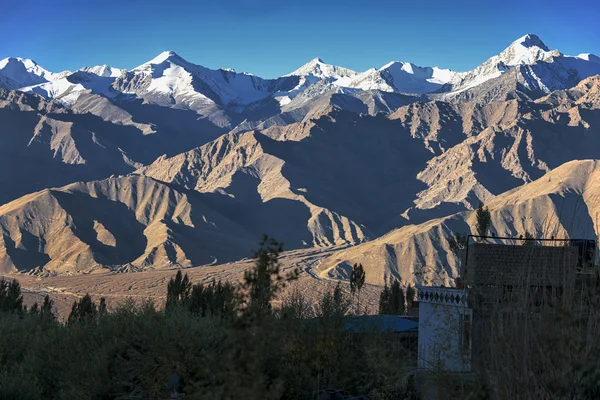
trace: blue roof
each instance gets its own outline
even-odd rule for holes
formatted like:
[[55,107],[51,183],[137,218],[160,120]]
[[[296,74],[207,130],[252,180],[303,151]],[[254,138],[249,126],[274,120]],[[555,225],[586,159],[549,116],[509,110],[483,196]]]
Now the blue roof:
[[367,332],[375,330],[383,332],[392,332],[396,333],[403,332],[409,332],[418,330],[418,322],[400,316],[392,315],[366,315],[364,316],[354,317],[346,324],[345,329],[355,332]]

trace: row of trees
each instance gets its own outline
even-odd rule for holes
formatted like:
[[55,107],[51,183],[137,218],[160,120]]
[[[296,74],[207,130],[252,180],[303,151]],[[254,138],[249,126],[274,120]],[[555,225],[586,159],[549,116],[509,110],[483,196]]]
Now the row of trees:
[[416,290],[412,285],[408,285],[405,292],[398,280],[394,279],[389,287],[386,282],[383,290],[380,295],[379,304],[379,314],[392,315],[405,315],[407,311],[407,307],[410,308],[416,297]]
[[[0,399],[84,399],[168,398],[172,390],[185,393],[185,399],[243,398],[248,399],[311,399],[324,389],[343,389],[349,393],[367,395],[372,399],[418,399],[413,380],[407,373],[416,357],[405,346],[391,345],[399,339],[392,334],[375,331],[368,335],[357,335],[347,329],[345,316],[351,311],[352,295],[339,284],[320,299],[315,307],[297,290],[292,290],[279,307],[274,307],[275,296],[297,273],[282,274],[278,261],[281,245],[266,237],[255,257],[255,264],[239,286],[221,282],[193,284],[187,275],[179,272],[168,282],[165,308],[157,309],[153,303],[126,300],[109,311],[103,298],[96,302],[89,296],[84,296],[74,304],[66,323],[24,311],[18,282],[0,284]],[[360,275],[356,287],[357,294],[364,283]]]
[[23,304],[23,298],[20,285],[17,280],[8,281],[3,278],[0,281],[0,312],[10,312],[22,315],[27,313],[37,315],[37,314],[54,319],[55,317],[52,310],[53,305],[48,295],[46,295],[41,306],[40,307],[36,301],[28,311],[27,307]]

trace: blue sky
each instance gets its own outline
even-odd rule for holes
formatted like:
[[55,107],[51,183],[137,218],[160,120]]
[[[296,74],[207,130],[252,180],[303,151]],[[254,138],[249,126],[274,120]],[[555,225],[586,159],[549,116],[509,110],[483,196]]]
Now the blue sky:
[[57,71],[107,63],[115,67],[133,68],[165,50],[173,50],[189,61],[212,68],[229,67],[268,78],[288,73],[317,56],[327,62],[358,70],[381,66],[392,60],[409,61],[422,66],[438,66],[461,71],[470,69],[502,50],[514,40],[527,33],[536,33],[550,48],[574,55],[584,52],[600,53],[600,2],[575,0],[555,1],[437,1],[275,0],[161,0],[0,0],[0,57],[17,56],[31,58],[47,69]]

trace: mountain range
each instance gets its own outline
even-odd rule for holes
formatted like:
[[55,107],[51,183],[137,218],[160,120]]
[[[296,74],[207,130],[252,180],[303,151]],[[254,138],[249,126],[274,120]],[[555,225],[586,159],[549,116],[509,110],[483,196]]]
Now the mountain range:
[[[174,267],[190,267],[234,261],[248,256],[263,232],[283,241],[286,249],[326,249],[316,271],[319,277],[346,279],[351,263],[360,261],[367,267],[367,281],[377,285],[394,276],[408,282],[418,281],[417,266],[431,266],[448,282],[457,275],[456,262],[450,254],[446,236],[453,231],[470,231],[474,225],[473,209],[481,202],[490,205],[493,231],[513,236],[526,231],[542,236],[550,225],[561,235],[596,237],[594,190],[600,154],[600,58],[592,54],[569,56],[548,48],[538,37],[529,33],[471,71],[460,72],[396,61],[362,72],[327,64],[318,57],[288,75],[270,80],[228,69],[213,70],[193,64],[170,50],[131,70],[100,66],[54,73],[25,58],[6,58],[0,65],[0,272],[47,275],[105,271],[121,272]],[[581,223],[571,224],[564,220],[563,207]],[[584,199],[573,206],[572,196]]]

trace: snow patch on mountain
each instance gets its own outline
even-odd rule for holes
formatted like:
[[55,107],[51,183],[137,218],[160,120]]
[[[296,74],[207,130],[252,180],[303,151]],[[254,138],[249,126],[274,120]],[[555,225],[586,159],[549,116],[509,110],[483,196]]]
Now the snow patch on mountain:
[[[358,72],[345,68],[325,63],[321,58],[315,58],[298,69],[282,77],[298,77],[298,82],[291,90],[287,90],[275,93],[274,96],[282,106],[289,104],[297,95],[304,92],[313,85],[320,84],[321,88],[327,90],[334,90],[338,87],[348,87],[353,77],[357,76]],[[324,92],[320,89],[319,94]]]
[[499,54],[490,58],[485,62],[473,70],[456,74],[454,78],[449,82],[450,88],[449,95],[452,96],[482,84],[492,79],[497,78],[508,71],[516,68],[525,87],[530,88],[537,88],[540,92],[548,93],[553,90],[562,89],[574,86],[577,82],[590,76],[600,73],[600,64],[595,55],[583,55],[575,57],[566,56],[557,50],[551,50],[543,43],[539,37],[533,34],[528,34],[515,41]]
[[22,87],[34,85],[59,79],[71,72],[67,71],[60,73],[53,73],[46,70],[40,66],[34,61],[30,59],[10,57],[0,60],[0,77],[5,77],[2,81],[6,82],[10,89],[17,89]]
[[266,80],[247,73],[237,73],[233,70],[222,69],[214,70],[190,63],[172,51],[167,51],[160,54],[149,62],[141,65],[132,71],[136,74],[144,74],[151,77],[150,85],[145,89],[149,92],[162,93],[175,98],[180,95],[204,98],[223,105],[246,105],[267,98],[278,89],[278,83],[286,80],[282,78],[274,80]]
[[419,67],[414,64],[405,62],[393,61],[378,69],[371,69],[357,76],[349,82],[349,86],[364,90],[380,90],[388,92],[415,93],[421,94],[433,92],[439,89],[453,78],[456,73],[447,69],[441,69],[437,67]]
[[21,88],[20,90],[24,92],[37,94],[47,98],[51,98],[56,99],[65,105],[71,105],[76,102],[82,93],[89,92],[102,95],[106,97],[114,97],[117,93],[110,88],[117,77],[124,73],[126,70],[112,67],[105,65],[100,66],[85,67],[58,79],[48,82]]

